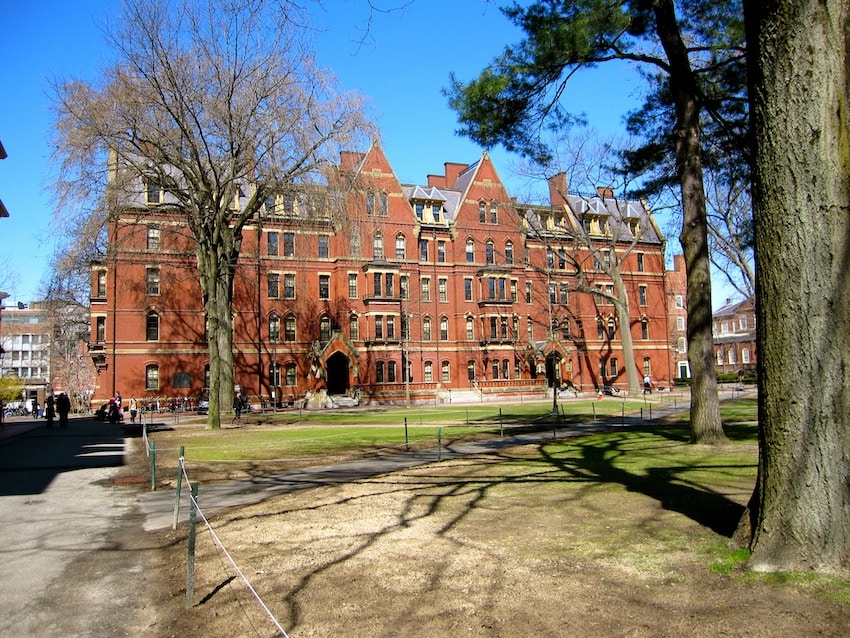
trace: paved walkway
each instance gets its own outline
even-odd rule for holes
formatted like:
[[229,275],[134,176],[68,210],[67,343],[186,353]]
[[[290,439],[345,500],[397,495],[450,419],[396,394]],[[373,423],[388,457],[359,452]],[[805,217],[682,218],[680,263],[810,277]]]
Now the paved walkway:
[[[552,429],[475,442],[464,443],[433,449],[366,458],[319,466],[280,474],[242,479],[201,486],[200,493],[203,512],[208,515],[227,509],[252,505],[272,497],[308,488],[346,483],[440,461],[454,459],[465,456],[494,453],[507,448],[544,442],[548,440],[574,437],[613,428],[640,425],[649,422],[639,416],[627,416],[592,423],[567,425]],[[172,525],[176,490],[160,490],[139,494],[139,503],[145,518],[144,526],[146,531],[164,528]],[[652,407],[652,420],[689,410],[689,403],[683,403]],[[180,505],[181,521],[185,519],[190,506],[188,490],[183,486]]]

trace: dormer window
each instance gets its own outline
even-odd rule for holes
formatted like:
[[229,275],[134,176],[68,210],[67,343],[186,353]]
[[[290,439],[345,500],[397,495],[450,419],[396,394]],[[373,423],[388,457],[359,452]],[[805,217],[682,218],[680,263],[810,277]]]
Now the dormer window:
[[164,195],[162,186],[159,180],[153,176],[147,176],[145,179],[145,203],[148,205],[155,205],[163,203]]

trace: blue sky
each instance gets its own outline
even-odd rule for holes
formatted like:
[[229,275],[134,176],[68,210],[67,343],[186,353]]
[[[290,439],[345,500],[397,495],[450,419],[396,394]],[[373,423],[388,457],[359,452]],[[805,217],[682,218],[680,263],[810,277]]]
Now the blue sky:
[[[507,44],[519,41],[519,33],[501,14],[496,3],[478,0],[374,0],[380,9],[408,5],[403,11],[375,14],[368,38],[361,44],[369,12],[366,0],[327,0],[314,7],[315,45],[319,64],[334,70],[343,88],[360,91],[373,101],[387,157],[403,183],[424,183],[428,173],[441,173],[444,162],[475,162],[484,149],[454,134],[458,123],[441,92],[452,71],[463,81],[474,78]],[[99,27],[119,3],[106,0],[45,1],[26,3],[15,0],[0,0],[0,86],[4,87],[0,108],[0,138],[9,156],[0,163],[0,197],[11,215],[0,223],[0,287],[12,295],[5,303],[33,301],[55,245],[52,202],[46,188],[50,178],[51,80],[73,78],[93,80],[110,54]],[[602,134],[622,133],[622,116],[635,102],[641,83],[622,69],[607,70],[599,68],[570,81],[573,111],[586,113],[591,125]],[[510,172],[518,159],[497,148],[490,151],[501,176],[510,186],[521,183]]]

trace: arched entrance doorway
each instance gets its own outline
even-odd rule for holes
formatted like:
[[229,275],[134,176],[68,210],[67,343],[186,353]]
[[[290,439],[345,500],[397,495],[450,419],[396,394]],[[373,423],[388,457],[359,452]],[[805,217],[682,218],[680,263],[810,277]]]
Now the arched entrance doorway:
[[336,352],[327,359],[326,369],[327,375],[327,390],[329,395],[337,395],[344,394],[348,391],[350,386],[349,375],[349,359],[341,352]]
[[546,358],[546,377],[548,387],[559,387],[561,384],[561,374],[560,363],[562,358],[559,352],[550,352]]

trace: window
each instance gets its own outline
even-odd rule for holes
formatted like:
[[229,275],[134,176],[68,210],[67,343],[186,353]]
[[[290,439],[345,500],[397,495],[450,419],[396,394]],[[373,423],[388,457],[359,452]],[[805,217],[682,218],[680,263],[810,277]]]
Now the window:
[[546,252],[547,268],[552,269],[554,268],[554,253],[552,249],[547,247]]
[[685,353],[687,349],[686,346],[686,340],[684,337],[680,337],[677,341],[677,352],[681,353]]
[[288,274],[284,274],[284,299],[295,299],[296,295],[295,279],[295,275],[291,273],[286,273]]
[[384,217],[388,216],[388,197],[387,193],[381,192],[379,199],[380,201],[380,205],[379,214]]
[[429,383],[433,381],[433,363],[427,360],[424,364],[424,380]]
[[149,205],[154,205],[163,203],[163,191],[162,186],[158,179],[152,176],[145,178],[145,202]]
[[382,292],[383,279],[381,273],[373,273],[373,295],[376,297],[382,297]]
[[280,387],[280,365],[276,362],[272,362],[269,366],[269,385],[274,388]]
[[98,316],[95,320],[95,339],[97,343],[105,343],[106,339],[105,337],[106,321],[106,317]]
[[145,390],[159,390],[159,365],[151,364],[146,366],[145,371]]
[[559,288],[560,296],[560,303],[563,305],[569,305],[569,299],[568,284],[561,283]]
[[645,264],[644,257],[645,257],[643,253],[637,253],[636,258],[637,256],[637,268],[638,272],[645,272]]
[[421,203],[416,203],[414,209],[415,207],[415,214],[417,219],[421,221],[423,219],[424,205]]
[[288,257],[293,257],[295,252],[295,234],[291,232],[283,232],[283,256]]
[[403,274],[400,278],[400,298],[405,300],[409,298],[409,277]]
[[406,314],[401,316],[400,324],[401,326],[401,338],[404,340],[410,340],[410,324],[409,315]]
[[349,339],[353,341],[359,340],[359,326],[358,317],[355,315],[351,315],[349,319]]
[[366,200],[366,214],[373,217],[375,209],[375,193],[371,191],[367,193]]
[[747,330],[748,328],[748,323],[747,316],[743,315],[741,316],[740,316],[738,321],[739,325],[739,330],[743,332]]
[[286,317],[284,324],[284,340],[289,343],[296,341],[296,320],[295,316],[290,315]]
[[500,337],[503,339],[507,339],[508,327],[507,317],[500,317]]
[[426,302],[430,300],[430,282],[431,284],[430,278],[423,278],[421,281],[421,300]]
[[491,278],[487,278],[488,290],[488,297],[492,300],[496,298],[496,282],[495,278],[489,277]]
[[513,244],[510,240],[505,243],[505,264],[512,264],[514,259],[513,254]]
[[483,202],[479,202],[479,222],[482,223],[486,223],[486,204]]
[[613,379],[618,376],[618,362],[617,358],[612,357],[609,362],[610,366],[610,375]]
[[146,269],[146,293],[149,295],[160,295],[160,272],[159,268],[152,267]]
[[685,329],[685,321],[684,317],[678,317],[676,318],[677,326],[677,330],[680,331],[684,331]]
[[432,210],[433,222],[437,223],[441,222],[441,206],[437,204],[432,204]]
[[437,263],[446,263],[446,242],[441,240],[437,242]]
[[389,361],[387,364],[387,382],[392,383],[396,382],[396,361]]
[[279,241],[280,237],[279,233],[275,232],[269,232],[267,235],[267,256],[279,256]]
[[101,298],[105,298],[107,294],[107,274],[105,270],[98,270],[96,276],[96,297]]
[[325,343],[330,341],[331,333],[331,322],[330,317],[324,316],[320,318],[319,326],[319,330],[320,342]]
[[607,338],[610,340],[614,340],[616,333],[616,325],[613,319],[609,319],[608,324]]
[[649,339],[649,324],[648,320],[644,319],[641,322],[641,337],[644,341]]
[[424,317],[422,324],[422,337],[424,341],[430,341],[432,338],[432,334],[431,319],[428,317]]
[[750,359],[750,351],[748,348],[744,348],[743,350],[742,348],[742,363],[744,364],[748,364],[751,362]]
[[441,364],[441,380],[445,383],[450,382],[450,365],[448,361],[443,361]]
[[159,317],[156,312],[151,311],[146,314],[146,341],[159,341]]
[[384,383],[384,362],[378,361],[376,364],[376,383]]
[[527,304],[530,304],[532,299],[532,285],[530,281],[526,281],[525,288],[525,300]]
[[571,328],[570,324],[569,319],[564,319],[561,324],[561,334],[563,339],[568,340],[571,338]]
[[385,293],[387,297],[394,297],[394,273],[385,273]]
[[492,241],[487,241],[485,247],[485,262],[488,264],[493,264],[495,259],[494,250],[494,245]]
[[643,357],[643,372],[645,377],[651,376],[651,361],[650,357]]
[[[297,369],[295,363],[288,363],[284,365],[285,385],[288,387],[292,387],[296,385],[297,381]],[[277,380],[278,381],[277,385],[279,385],[279,376]]]
[[551,304],[555,304],[557,302],[556,291],[556,284],[549,284],[549,300]]
[[467,360],[467,377],[469,381],[475,381],[475,362],[472,360]]
[[466,320],[466,340],[474,340],[474,322],[473,318],[469,317]]
[[684,300],[682,295],[675,295],[675,307],[678,309],[683,309],[684,307]]
[[295,212],[295,202],[294,197],[290,194],[286,194],[283,198],[283,209],[285,215],[292,216]]
[[279,299],[279,273],[267,273],[268,299]]
[[151,225],[147,227],[147,236],[146,240],[147,250],[159,250],[160,246],[160,227]]
[[323,274],[319,276],[319,299],[330,299],[330,275]]
[[490,331],[490,338],[494,340],[498,338],[498,321],[497,317],[489,317]]
[[373,255],[374,259],[384,259],[383,241],[382,234],[379,232],[374,235],[373,240]]
[[605,334],[604,324],[602,320],[598,318],[597,323],[597,340],[604,340]]
[[391,340],[395,340],[396,336],[395,323],[395,316],[388,316],[386,319],[386,335],[387,339]]
[[728,361],[729,365],[733,365],[737,364],[737,353],[733,346],[733,348],[729,350]]
[[491,370],[492,368],[492,378],[495,380],[499,379],[499,371],[500,369],[498,360],[493,360]]
[[429,257],[429,242],[426,240],[420,239],[419,243],[420,261],[428,261]]
[[644,284],[639,287],[639,305],[647,305],[647,288]]
[[491,204],[490,209],[490,224],[498,224],[498,215],[497,208],[496,204]]
[[466,241],[466,263],[474,263],[474,242],[471,238]]
[[438,281],[438,289],[439,301],[443,302],[447,301],[447,278],[440,278]]
[[270,342],[275,343],[280,342],[280,317],[274,313],[269,316],[268,323],[268,337]]
[[722,350],[718,350],[717,353],[717,365],[723,366],[724,362],[724,354]]
[[502,379],[510,379],[510,362],[507,358],[502,361]]
[[349,298],[354,299],[358,298],[357,274],[353,273],[349,273],[348,278],[348,294]]
[[448,331],[449,333],[448,324],[448,320],[445,316],[440,319],[440,339],[444,341],[448,340]]
[[329,237],[326,235],[318,235],[318,258],[325,259],[329,258]]
[[406,259],[406,241],[404,235],[399,234],[396,238],[395,251],[395,256],[397,260],[402,260]]
[[380,340],[384,338],[383,327],[383,315],[375,315],[374,320],[374,337],[376,340]]
[[464,297],[465,301],[472,301],[473,297],[472,296],[472,288],[473,280],[470,278],[464,278]]

